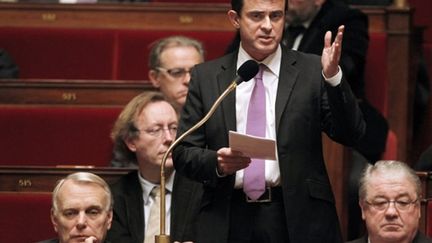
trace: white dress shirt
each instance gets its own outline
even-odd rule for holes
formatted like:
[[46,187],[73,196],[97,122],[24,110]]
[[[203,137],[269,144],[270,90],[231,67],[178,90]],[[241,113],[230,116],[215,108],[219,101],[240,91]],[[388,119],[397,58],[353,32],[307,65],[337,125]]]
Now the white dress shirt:
[[[275,106],[281,60],[281,55],[282,53],[280,45],[276,52],[265,59],[261,63],[265,64],[267,68],[263,71],[263,80],[266,96],[266,138],[272,139],[276,139],[275,122]],[[245,134],[246,132],[247,114],[249,102],[253,88],[255,84],[255,79],[251,79],[250,81],[241,83],[236,89],[236,118],[237,132]],[[280,184],[280,174],[278,162],[277,160],[265,160],[265,171],[266,185],[271,186],[275,186]],[[252,59],[240,45],[240,47],[237,62],[237,69],[246,61]],[[235,188],[242,188],[243,182],[244,169],[236,172]]]
[[[145,228],[147,228],[148,221],[150,212],[150,209],[154,202],[154,200],[150,195],[151,190],[156,186],[161,186],[157,184],[154,184],[143,178],[138,171],[138,176],[140,184],[142,188],[143,193],[144,211],[144,220]],[[174,170],[173,172],[166,182],[166,197],[165,195],[166,203],[166,228],[166,232],[169,236],[170,230],[170,218],[171,198],[174,178],[175,172]]]
[[[266,138],[276,140],[275,119],[276,116],[275,111],[276,97],[278,85],[282,54],[282,50],[279,44],[276,52],[266,58],[260,63],[265,64],[266,68],[263,73],[263,81],[266,97]],[[236,91],[236,118],[237,132],[245,134],[246,130],[247,114],[249,102],[253,88],[255,84],[255,79],[251,79],[250,81],[244,82],[237,86]],[[265,160],[265,177],[267,186],[280,186],[280,175],[279,164],[277,155],[278,155],[276,150],[276,160]],[[242,47],[241,42],[240,45],[237,61],[237,69],[245,62],[248,60],[253,59]],[[342,70],[339,68],[338,72],[334,77],[326,78],[322,72],[324,78],[330,85],[335,86],[341,82],[342,76]],[[234,188],[243,188],[243,180],[244,170],[240,170],[236,172],[235,184]]]

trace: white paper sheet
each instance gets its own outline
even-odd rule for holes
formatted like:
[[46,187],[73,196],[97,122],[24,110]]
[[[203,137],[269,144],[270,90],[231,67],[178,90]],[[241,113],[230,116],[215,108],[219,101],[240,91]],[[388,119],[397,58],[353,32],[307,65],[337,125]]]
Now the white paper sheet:
[[261,159],[276,160],[276,145],[275,140],[243,134],[233,131],[229,131],[229,145],[232,150],[240,151],[244,153],[244,155],[253,158]]

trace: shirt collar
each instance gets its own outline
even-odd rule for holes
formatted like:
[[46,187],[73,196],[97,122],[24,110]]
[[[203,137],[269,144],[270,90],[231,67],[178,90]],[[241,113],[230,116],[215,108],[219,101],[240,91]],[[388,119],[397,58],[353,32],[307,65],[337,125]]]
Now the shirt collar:
[[[262,61],[258,63],[262,63],[266,65],[268,69],[269,70],[277,77],[279,77],[280,67],[281,64],[282,50],[280,45],[279,44],[277,50]],[[248,60],[253,59],[242,47],[241,42],[240,44],[237,61],[237,69],[245,62]]]
[[[159,184],[155,184],[143,178],[139,172],[139,169],[138,171],[138,176],[141,187],[143,192],[143,196],[144,204],[147,204],[150,196],[151,191],[155,186],[159,186]],[[168,178],[165,183],[166,193],[171,193],[173,188],[173,184],[175,172],[174,170],[173,172]]]

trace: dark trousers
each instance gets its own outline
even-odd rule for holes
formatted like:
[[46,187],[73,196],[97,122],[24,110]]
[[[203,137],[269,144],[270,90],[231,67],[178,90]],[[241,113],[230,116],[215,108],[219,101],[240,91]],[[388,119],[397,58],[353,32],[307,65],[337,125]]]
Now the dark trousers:
[[228,242],[231,243],[289,243],[288,233],[287,229],[281,188],[277,188],[280,190],[272,191],[272,201],[259,203],[246,201],[245,195],[241,189],[234,189],[233,196],[231,201],[230,218],[230,228]]

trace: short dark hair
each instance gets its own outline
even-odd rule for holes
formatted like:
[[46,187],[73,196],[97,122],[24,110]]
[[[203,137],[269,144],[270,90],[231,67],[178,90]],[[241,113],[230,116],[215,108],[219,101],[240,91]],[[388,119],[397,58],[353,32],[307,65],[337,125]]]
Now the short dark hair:
[[238,15],[240,15],[242,9],[244,4],[244,1],[242,0],[231,0],[231,9],[237,12]]
[[[237,12],[238,15],[240,16],[244,3],[244,0],[231,0],[231,9]],[[285,12],[288,8],[288,0],[285,0]]]

